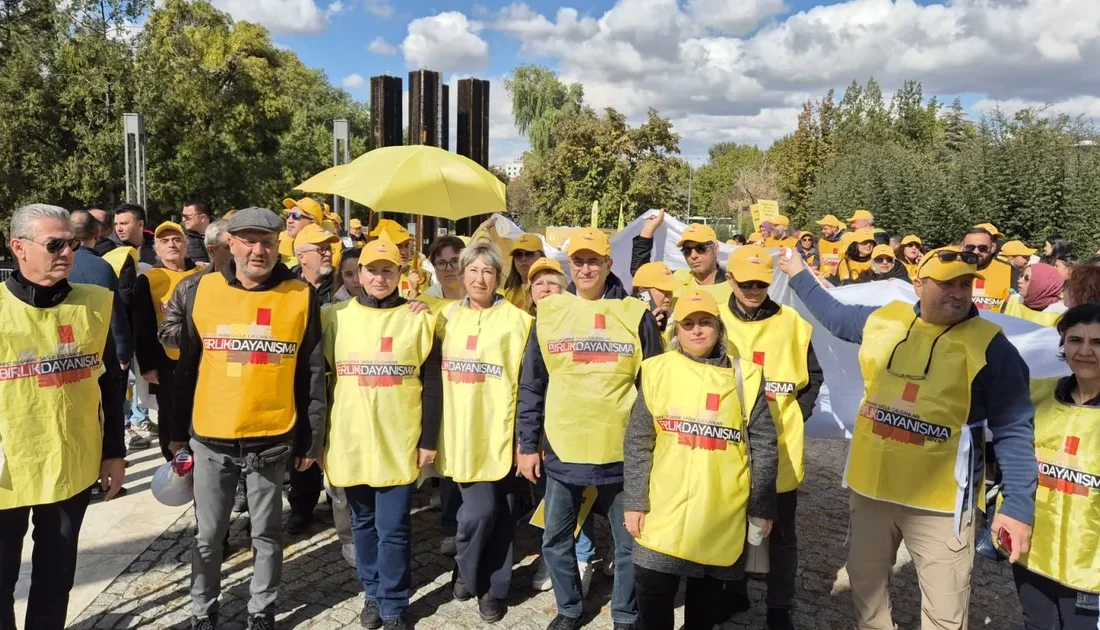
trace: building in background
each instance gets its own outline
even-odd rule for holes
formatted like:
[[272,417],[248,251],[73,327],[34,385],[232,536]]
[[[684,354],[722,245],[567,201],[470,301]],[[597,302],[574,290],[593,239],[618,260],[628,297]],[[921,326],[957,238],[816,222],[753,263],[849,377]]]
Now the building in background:
[[524,165],[521,159],[518,158],[500,167],[505,174],[510,179],[508,180],[514,179],[520,175],[523,171]]

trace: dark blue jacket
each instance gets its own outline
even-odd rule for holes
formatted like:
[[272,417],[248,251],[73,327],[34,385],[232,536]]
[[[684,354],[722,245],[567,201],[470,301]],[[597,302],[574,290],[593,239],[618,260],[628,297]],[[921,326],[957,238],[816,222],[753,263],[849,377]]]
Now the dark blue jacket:
[[[1029,391],[1029,370],[1019,353],[1003,333],[997,333],[986,350],[986,364],[977,374],[972,384],[970,412],[966,424],[986,422],[993,436],[992,443],[997,462],[1002,472],[1004,502],[1000,511],[1011,518],[1030,525],[1034,518],[1038,471],[1034,447],[1034,410]],[[816,319],[838,338],[857,344],[863,343],[863,332],[867,319],[878,307],[841,304],[821,287],[809,271],[803,271],[791,279],[790,285]],[[974,479],[980,479],[984,464],[984,448],[975,447]],[[983,432],[979,427],[972,436],[976,446],[984,443]],[[979,317],[977,309],[972,307],[969,317]],[[919,302],[913,309],[920,313]]]
[[68,280],[72,283],[79,283],[97,285],[111,290],[114,295],[111,327],[118,360],[123,365],[129,364],[133,355],[132,333],[127,311],[119,295],[119,282],[110,264],[102,259],[91,249],[81,246],[76,250],[73,266]]
[[[522,363],[518,407],[518,438],[522,454],[537,453],[543,435],[545,403],[549,377],[540,349],[536,330],[533,326],[529,337]],[[544,472],[561,482],[583,486],[621,483],[623,479],[623,462],[599,465],[562,462],[555,454],[548,439],[545,443]],[[641,343],[643,358],[654,357],[663,351],[661,336],[654,316],[647,311],[640,322],[638,332]],[[628,297],[623,284],[613,273],[606,280],[604,299],[623,299]],[[575,286],[571,283],[566,290],[575,294]],[[593,387],[598,387],[600,383],[593,383]]]

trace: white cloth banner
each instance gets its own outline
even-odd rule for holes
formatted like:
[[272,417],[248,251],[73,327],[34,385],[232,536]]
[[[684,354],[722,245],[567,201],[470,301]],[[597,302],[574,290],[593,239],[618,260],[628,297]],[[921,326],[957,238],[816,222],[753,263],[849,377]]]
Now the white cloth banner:
[[[772,256],[777,268],[769,294],[775,302],[795,308],[813,327],[812,342],[815,353],[826,377],[812,416],[806,427],[807,436],[818,438],[850,438],[863,393],[863,381],[858,360],[858,346],[836,338],[808,312],[805,306],[790,288],[788,277],[778,270],[778,250],[772,250]],[[1029,367],[1031,379],[1070,375],[1067,365],[1057,357],[1059,337],[1054,329],[1003,314],[980,311],[982,317],[1000,326],[1011,343],[1016,347]],[[911,284],[896,279],[830,289],[830,294],[842,303],[881,306],[896,300],[915,303],[917,299]],[[632,285],[630,267],[633,238],[640,233],[644,218],[657,212],[650,209],[611,237],[613,271],[630,291]],[[686,264],[676,244],[686,225],[667,215],[655,234],[652,261],[664,261],[673,270],[685,268]],[[501,236],[516,238],[523,231],[506,217],[496,216],[496,229]],[[568,276],[565,252],[546,245],[544,240],[545,253],[559,261]],[[719,263],[723,268],[734,247],[722,243],[719,247]]]

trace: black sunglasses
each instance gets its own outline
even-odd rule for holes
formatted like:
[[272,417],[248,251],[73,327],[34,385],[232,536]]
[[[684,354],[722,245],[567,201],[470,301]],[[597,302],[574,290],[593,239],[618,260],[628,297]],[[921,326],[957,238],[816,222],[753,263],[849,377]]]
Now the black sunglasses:
[[295,220],[300,220],[304,219],[313,220],[312,216],[295,211],[288,214],[288,218]]
[[890,263],[894,261],[894,259],[889,257],[880,257],[874,259],[875,264],[876,263]]
[[972,251],[961,251],[947,250],[945,251],[940,251],[936,253],[937,258],[942,262],[952,262],[959,260],[967,264],[977,264],[979,260],[978,255]]
[[737,282],[738,287],[743,290],[766,289],[770,287],[767,283],[760,281],[749,281],[747,282]]
[[55,255],[61,252],[67,247],[74,252],[80,247],[81,243],[80,239],[74,238],[67,239],[57,238],[52,238],[44,243],[24,238],[24,240],[41,245],[45,248],[48,253]]
[[693,246],[688,246],[686,245],[681,247],[682,254],[686,257],[693,251],[698,254],[703,254],[710,249],[710,245],[707,243],[703,243]]
[[925,380],[928,374],[936,345],[940,338],[952,330],[957,323],[949,326],[937,336],[932,343],[927,362],[921,375],[912,375],[894,372],[892,369],[892,363],[899,347],[907,341],[911,333],[913,327],[919,317],[918,316],[913,319],[908,328],[905,337],[895,345],[890,355],[886,369],[888,373],[896,377],[912,381],[920,381]]
[[969,245],[963,245],[963,250],[966,252],[976,252],[984,254],[989,252],[991,249],[991,247],[987,245]]

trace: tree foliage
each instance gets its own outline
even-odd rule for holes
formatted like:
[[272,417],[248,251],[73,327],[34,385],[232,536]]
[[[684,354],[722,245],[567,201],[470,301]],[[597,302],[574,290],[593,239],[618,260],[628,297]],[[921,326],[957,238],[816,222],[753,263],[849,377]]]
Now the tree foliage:
[[527,65],[514,68],[511,78],[505,78],[504,85],[512,100],[512,109],[516,127],[519,132],[528,136],[533,150],[540,155],[556,145],[555,128],[564,120],[580,112],[583,105],[583,87],[578,83],[566,85],[559,80],[554,72],[542,66]]

